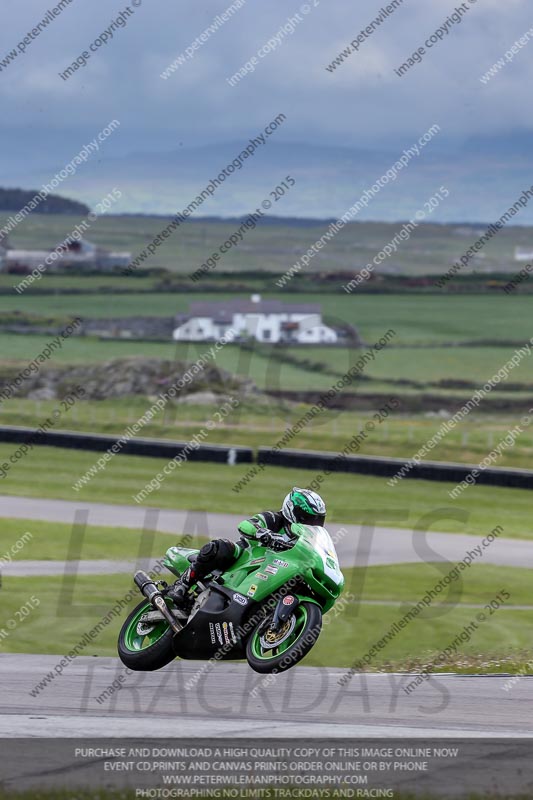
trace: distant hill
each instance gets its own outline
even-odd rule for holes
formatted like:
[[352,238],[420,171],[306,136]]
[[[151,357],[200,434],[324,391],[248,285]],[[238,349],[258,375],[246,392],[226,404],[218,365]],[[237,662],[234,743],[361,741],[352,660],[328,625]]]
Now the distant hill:
[[[268,212],[282,217],[323,219],[340,216],[392,166],[411,141],[402,141],[392,150],[359,148],[355,130],[353,139],[343,147],[283,142],[282,132],[271,138],[219,186],[213,196],[196,211],[198,217],[219,216],[225,218],[245,215],[267,201],[273,203]],[[530,137],[522,136],[452,141],[439,134],[401,172],[396,181],[383,186],[358,217],[359,221],[395,222],[413,217],[442,185],[449,189],[449,195],[427,219],[432,222],[488,223],[499,218],[530,184]],[[245,143],[237,140],[208,146],[186,147],[164,152],[141,151],[125,153],[120,157],[101,157],[82,166],[68,181],[68,194],[94,206],[115,185],[122,191],[122,198],[113,206],[112,213],[172,214],[186,207],[239,153]],[[61,164],[43,164],[31,171],[28,186],[47,182]],[[269,194],[290,174],[297,183],[276,200]],[[515,218],[517,225],[533,224],[532,203]],[[21,184],[21,171],[3,171],[2,181]]]
[[[43,200],[39,204],[33,213],[42,214],[80,214],[85,215],[89,213],[89,207],[80,202],[68,199],[54,194],[50,194]],[[17,212],[33,199],[39,190],[25,190],[18,188],[0,188],[0,212]]]

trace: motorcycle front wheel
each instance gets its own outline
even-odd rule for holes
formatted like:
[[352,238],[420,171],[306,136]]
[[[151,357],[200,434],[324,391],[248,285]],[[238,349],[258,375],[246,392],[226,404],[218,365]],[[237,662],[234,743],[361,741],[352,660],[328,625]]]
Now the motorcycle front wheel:
[[173,632],[166,620],[163,620],[148,624],[143,624],[140,619],[144,613],[154,610],[152,605],[145,599],[132,611],[125,621],[120,631],[117,645],[119,658],[125,666],[135,671],[151,671],[158,670],[174,660],[175,656],[173,649]]
[[294,612],[279,631],[273,631],[270,627],[272,620],[271,614],[257,626],[247,642],[246,655],[249,664],[256,672],[263,673],[281,672],[291,668],[307,655],[318,639],[322,625],[322,611],[316,604],[308,602],[302,602],[297,607]]

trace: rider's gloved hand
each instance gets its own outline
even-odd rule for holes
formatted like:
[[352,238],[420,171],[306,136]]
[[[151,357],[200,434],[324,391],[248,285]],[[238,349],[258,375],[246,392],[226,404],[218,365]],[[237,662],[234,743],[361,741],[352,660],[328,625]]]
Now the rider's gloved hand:
[[272,533],[267,529],[263,528],[259,528],[256,533],[256,537],[260,544],[266,547],[270,546],[273,538]]
[[281,551],[287,549],[288,545],[287,541],[284,538],[273,535],[269,544],[270,548],[275,551]]

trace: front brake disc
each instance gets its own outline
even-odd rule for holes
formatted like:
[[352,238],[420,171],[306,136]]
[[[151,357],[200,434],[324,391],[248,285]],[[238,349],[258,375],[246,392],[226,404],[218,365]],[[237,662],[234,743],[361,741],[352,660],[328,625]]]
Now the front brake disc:
[[260,636],[260,645],[263,650],[270,650],[277,647],[287,639],[293,632],[296,622],[296,618],[294,614],[292,614],[283,627],[278,631],[273,631],[272,629],[268,628],[263,635]]

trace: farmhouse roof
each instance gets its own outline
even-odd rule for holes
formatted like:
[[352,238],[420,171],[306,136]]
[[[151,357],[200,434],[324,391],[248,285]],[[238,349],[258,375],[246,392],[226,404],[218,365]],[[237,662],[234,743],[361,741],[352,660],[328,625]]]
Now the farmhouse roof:
[[275,300],[265,300],[255,301],[236,298],[238,299],[216,302],[209,302],[203,301],[190,303],[188,317],[211,317],[223,321],[231,320],[235,313],[284,314],[284,313],[317,314],[321,313],[321,306],[317,304],[308,304],[286,303]]

